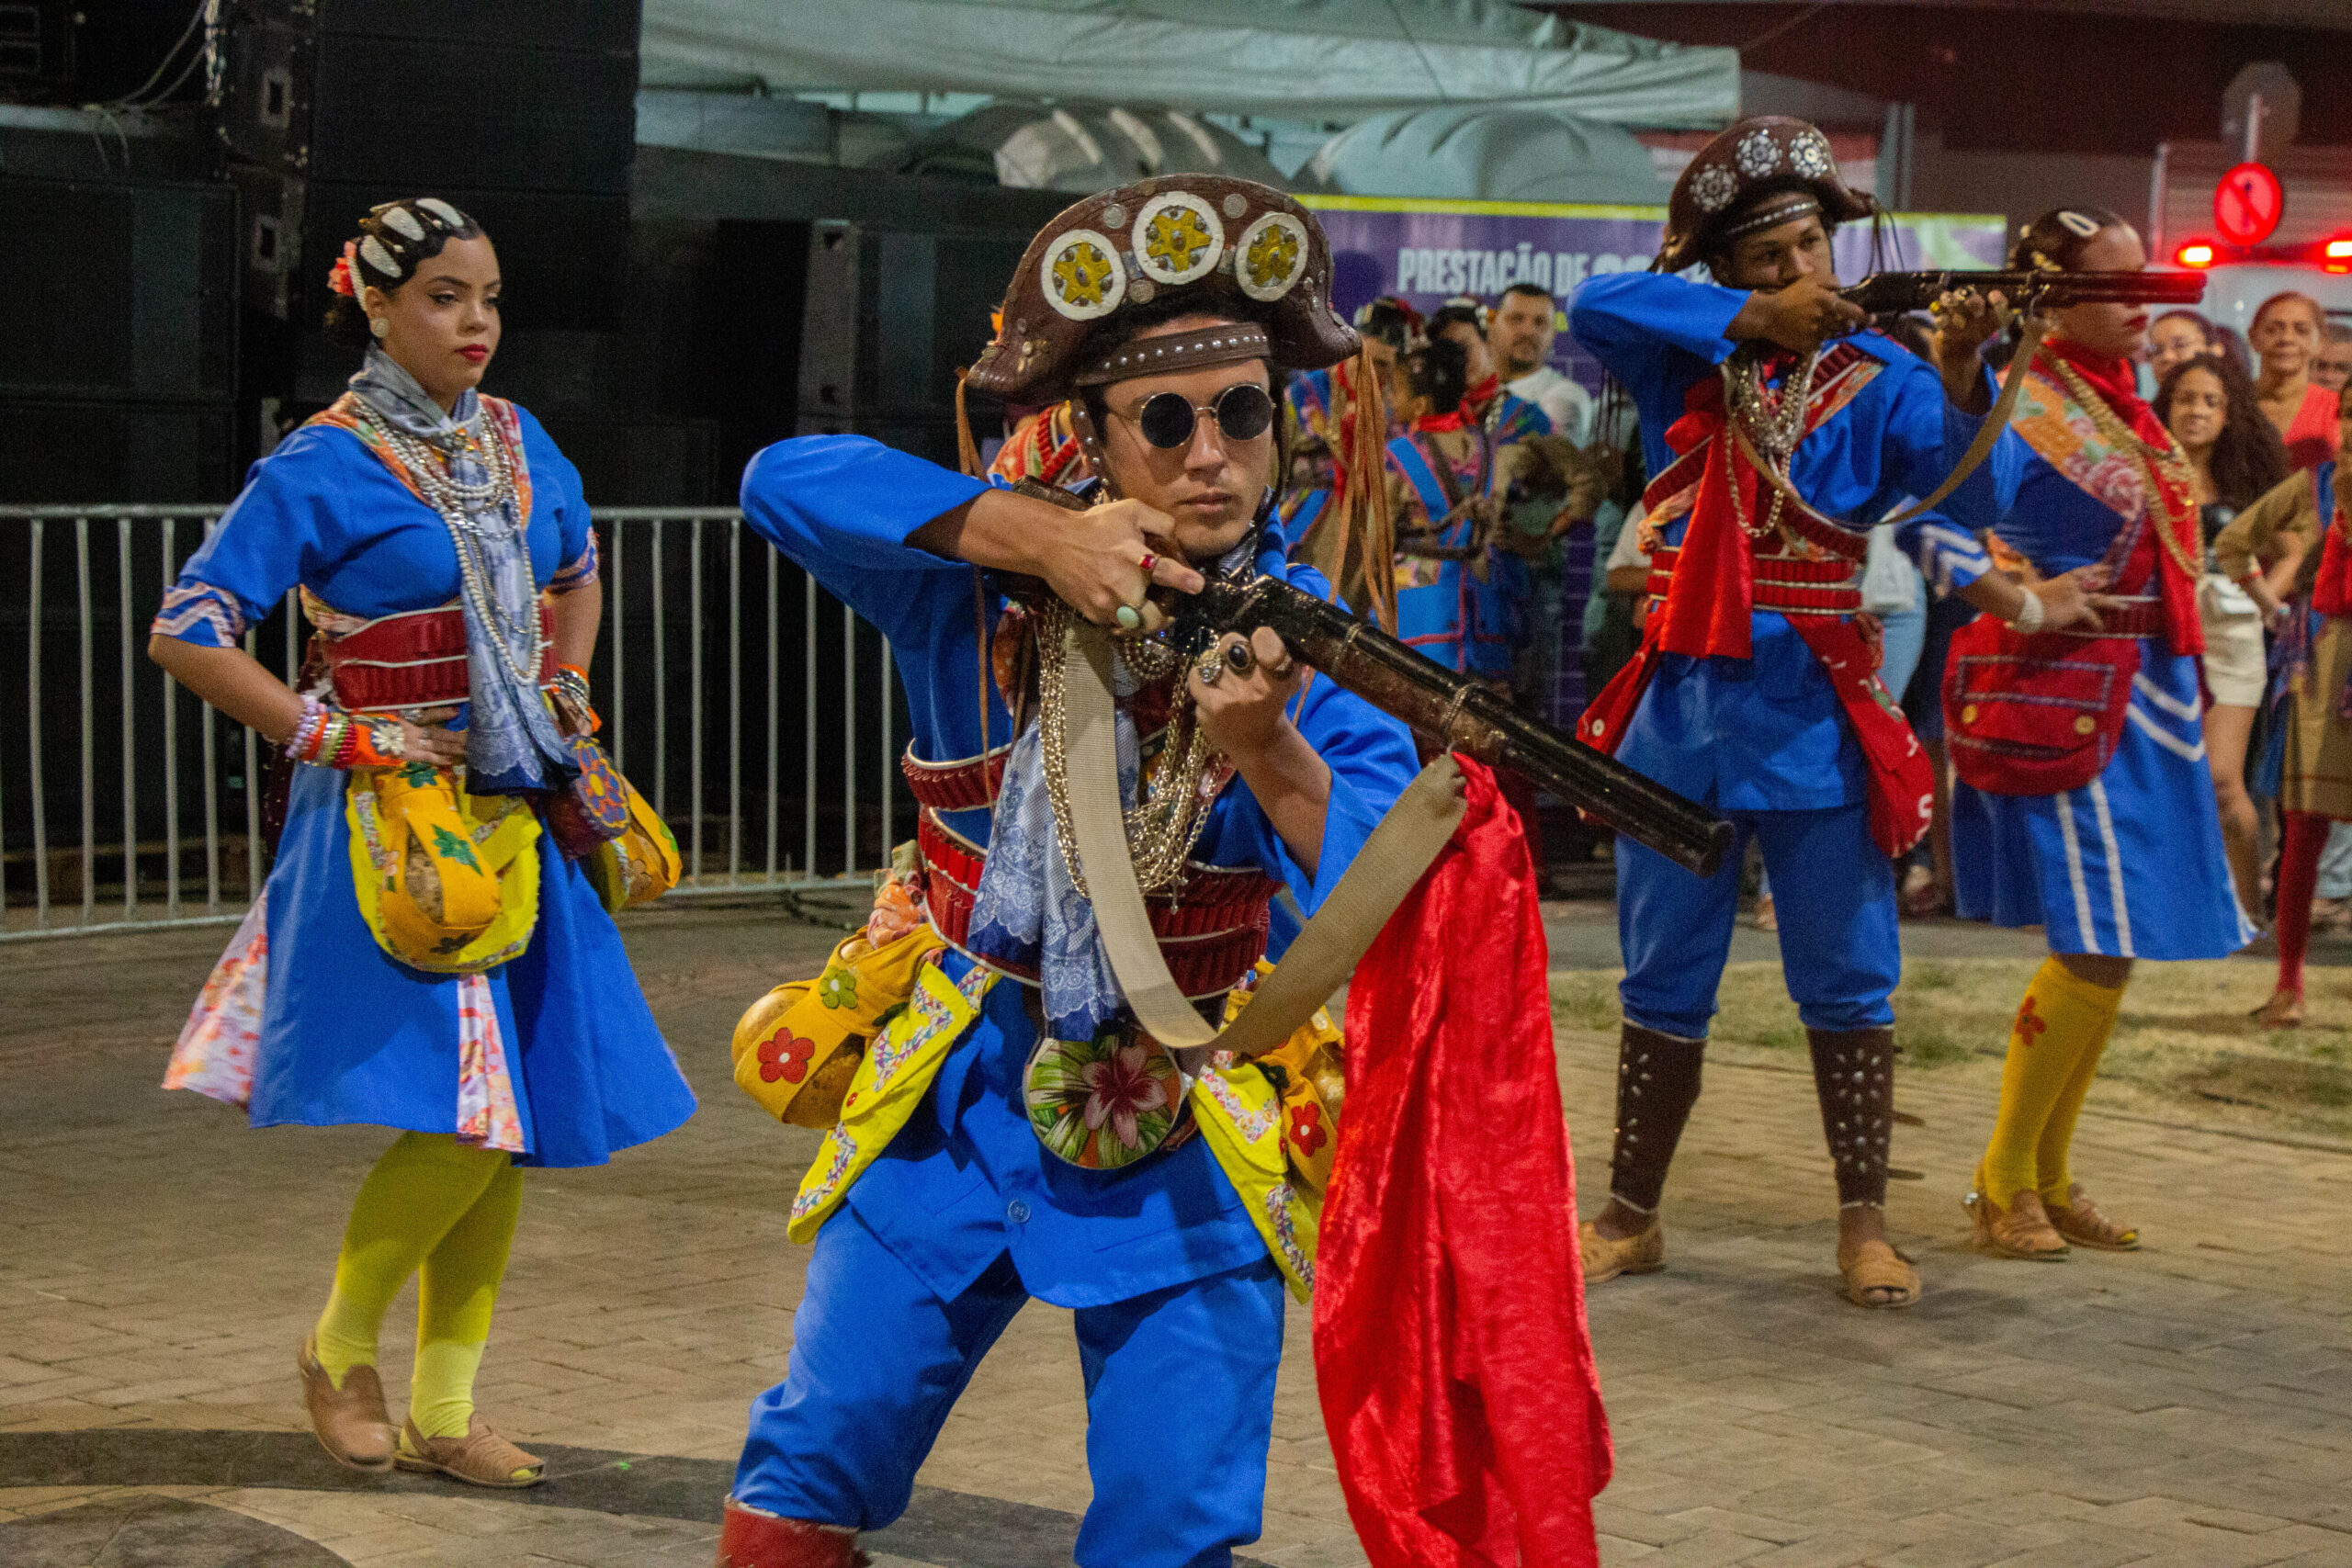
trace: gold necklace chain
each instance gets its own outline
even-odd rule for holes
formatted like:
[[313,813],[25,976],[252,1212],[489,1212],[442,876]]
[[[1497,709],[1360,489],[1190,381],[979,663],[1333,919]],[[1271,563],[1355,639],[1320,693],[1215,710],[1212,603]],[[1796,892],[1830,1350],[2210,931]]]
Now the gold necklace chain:
[[[1138,777],[1138,805],[1122,814],[1138,886],[1147,894],[1175,887],[1207,819],[1207,806],[1215,792],[1207,786],[1215,751],[1197,719],[1190,693],[1180,686],[1172,696],[1158,779],[1148,783]],[[1048,601],[1038,613],[1039,695],[1044,778],[1068,874],[1080,896],[1091,897],[1074,853],[1075,835],[1069,809],[1063,651],[1076,612],[1058,599]],[[1138,679],[1156,680],[1174,673],[1184,662],[1181,652],[1162,640],[1151,639],[1122,644],[1117,655]]]
[[2064,357],[2052,354],[2046,362],[2054,367],[2071,396],[2110,446],[2131,453],[2137,458],[2149,485],[2148,505],[2151,522],[2166,554],[2192,584],[2202,577],[2202,568],[2191,562],[2180,539],[2167,502],[2166,479],[2186,493],[2193,493],[2193,475],[2184,456],[2171,444],[2160,448],[2149,443],[2132,430]]

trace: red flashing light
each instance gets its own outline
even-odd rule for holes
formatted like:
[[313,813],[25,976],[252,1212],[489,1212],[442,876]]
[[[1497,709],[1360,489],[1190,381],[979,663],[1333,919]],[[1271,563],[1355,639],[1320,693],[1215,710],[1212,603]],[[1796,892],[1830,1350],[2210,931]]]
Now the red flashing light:
[[2216,249],[2211,243],[2199,241],[2183,243],[2176,252],[2176,260],[2181,266],[2202,269],[2212,265],[2216,258]]
[[2323,266],[2324,271],[2336,274],[2352,273],[2352,235],[2329,239],[2323,247]]

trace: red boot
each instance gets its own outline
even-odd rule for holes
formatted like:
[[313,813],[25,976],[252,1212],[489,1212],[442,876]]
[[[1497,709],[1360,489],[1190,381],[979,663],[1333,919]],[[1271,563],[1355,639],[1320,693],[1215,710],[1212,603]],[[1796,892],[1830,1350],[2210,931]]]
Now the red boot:
[[781,1517],[742,1506],[730,1496],[726,1502],[715,1568],[864,1568],[871,1560],[855,1547],[856,1529]]

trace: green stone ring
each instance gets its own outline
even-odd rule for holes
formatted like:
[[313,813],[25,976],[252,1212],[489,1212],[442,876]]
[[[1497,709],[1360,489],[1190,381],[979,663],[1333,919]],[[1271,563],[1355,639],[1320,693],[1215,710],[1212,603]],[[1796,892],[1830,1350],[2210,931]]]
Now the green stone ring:
[[1141,626],[1143,618],[1140,611],[1134,605],[1121,604],[1116,611],[1114,617],[1116,623],[1122,629],[1134,630]]

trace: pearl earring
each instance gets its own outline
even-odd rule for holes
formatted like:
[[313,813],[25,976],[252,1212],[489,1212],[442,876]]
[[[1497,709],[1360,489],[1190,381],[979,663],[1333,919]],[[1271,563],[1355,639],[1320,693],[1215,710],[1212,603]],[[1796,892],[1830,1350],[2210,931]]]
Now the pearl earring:
[[380,340],[387,336],[389,329],[387,321],[380,317],[370,317],[369,321],[369,330],[374,337]]

